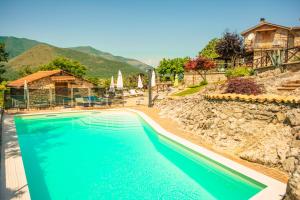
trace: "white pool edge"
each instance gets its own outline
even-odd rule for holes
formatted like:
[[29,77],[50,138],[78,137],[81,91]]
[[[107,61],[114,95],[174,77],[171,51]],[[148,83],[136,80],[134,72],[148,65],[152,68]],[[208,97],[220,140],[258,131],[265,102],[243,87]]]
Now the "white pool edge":
[[26,176],[22,158],[15,125],[13,116],[4,114],[2,130],[2,135],[1,158],[1,170],[0,185],[1,183],[0,198],[2,200],[31,200]]
[[[267,187],[252,197],[251,200],[264,200],[268,199],[277,200],[281,200],[284,195],[286,191],[286,184],[283,183],[265,175],[249,168],[231,160],[223,156],[205,148],[194,144],[185,139],[179,137],[174,134],[169,132],[163,128],[150,117],[144,113],[140,111],[134,109],[128,108],[120,108],[122,109],[115,108],[117,109],[97,110],[80,110],[82,111],[74,110],[75,111],[70,110],[62,112],[58,111],[38,113],[18,114],[14,116],[44,115],[47,114],[75,113],[86,112],[95,112],[118,111],[127,111],[135,113],[142,117],[152,128],[160,134],[190,149],[211,159],[231,169],[257,181],[267,186]],[[18,176],[22,180],[22,184],[26,183],[26,187],[24,190],[24,198],[16,198],[19,199],[30,199],[29,192],[27,185],[26,177],[21,155],[19,156],[18,161],[18,168],[20,171],[14,176]],[[3,127],[5,126],[5,122],[9,119],[13,126],[15,137],[17,137],[13,116],[6,116],[4,119]],[[20,185],[11,185],[12,188],[20,187]],[[19,145],[17,140],[17,148],[20,149]],[[1,183],[2,181],[2,177],[3,173],[1,173]],[[3,191],[1,189],[1,194]],[[2,149],[4,148],[2,145]]]
[[188,148],[213,160],[227,167],[248,177],[254,180],[267,186],[266,188],[262,190],[251,198],[251,200],[264,200],[268,199],[277,200],[281,200],[286,192],[286,184],[247,167],[240,164],[212,151],[205,148],[192,143],[187,140],[177,136],[174,134],[167,131],[163,128],[151,118],[143,112],[133,109],[126,108],[124,109],[135,113],[142,117],[146,122],[160,134]]

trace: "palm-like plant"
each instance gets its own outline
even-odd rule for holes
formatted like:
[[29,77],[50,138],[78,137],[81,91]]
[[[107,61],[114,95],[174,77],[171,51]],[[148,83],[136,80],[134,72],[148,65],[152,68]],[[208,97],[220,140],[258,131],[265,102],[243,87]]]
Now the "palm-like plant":
[[279,68],[282,73],[284,72],[283,61],[283,52],[278,49],[279,50],[275,50],[273,51],[269,54],[268,54],[271,60],[272,64],[275,68]]

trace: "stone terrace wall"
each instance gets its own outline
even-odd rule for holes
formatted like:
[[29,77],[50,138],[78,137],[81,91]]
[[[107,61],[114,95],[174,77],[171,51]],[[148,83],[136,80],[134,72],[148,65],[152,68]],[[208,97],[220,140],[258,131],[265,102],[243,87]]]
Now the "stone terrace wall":
[[299,105],[271,104],[228,101],[224,100],[206,100],[199,94],[194,96],[173,100],[164,100],[155,105],[161,110],[160,114],[178,121],[182,128],[196,135],[202,140],[217,149],[225,150],[240,157],[240,158],[265,165],[278,168],[290,174],[295,170],[300,150],[300,109]]
[[284,200],[299,200],[300,198],[300,164],[299,159],[300,161],[300,157],[299,155],[298,160],[297,166],[296,168],[288,182],[287,187],[286,194],[284,198]]
[[[185,73],[184,78],[184,83],[189,86],[193,85],[197,85],[198,84],[203,80],[201,76],[198,74],[194,74],[194,75],[191,73]],[[212,73],[208,73],[206,78],[209,83],[217,82],[225,80],[227,80],[227,79],[224,73],[218,72],[210,72]]]

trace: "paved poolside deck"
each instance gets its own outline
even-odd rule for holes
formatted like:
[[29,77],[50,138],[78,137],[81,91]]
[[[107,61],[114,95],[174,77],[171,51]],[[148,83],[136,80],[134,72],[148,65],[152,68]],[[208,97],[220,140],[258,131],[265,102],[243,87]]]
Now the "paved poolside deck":
[[22,159],[14,122],[12,115],[5,115],[3,122],[2,137],[1,160],[1,175],[0,179],[1,183],[0,194],[0,200],[30,200],[29,190],[28,187]]

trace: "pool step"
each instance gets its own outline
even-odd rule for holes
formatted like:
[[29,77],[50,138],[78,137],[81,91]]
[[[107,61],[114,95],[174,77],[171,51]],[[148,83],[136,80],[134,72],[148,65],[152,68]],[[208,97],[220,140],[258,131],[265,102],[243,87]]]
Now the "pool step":
[[83,125],[91,127],[101,127],[101,129],[119,130],[135,128],[141,127],[140,123],[136,121],[128,120],[117,120],[119,121],[113,120],[109,120],[105,118],[82,118],[84,119],[80,119],[80,121]]

